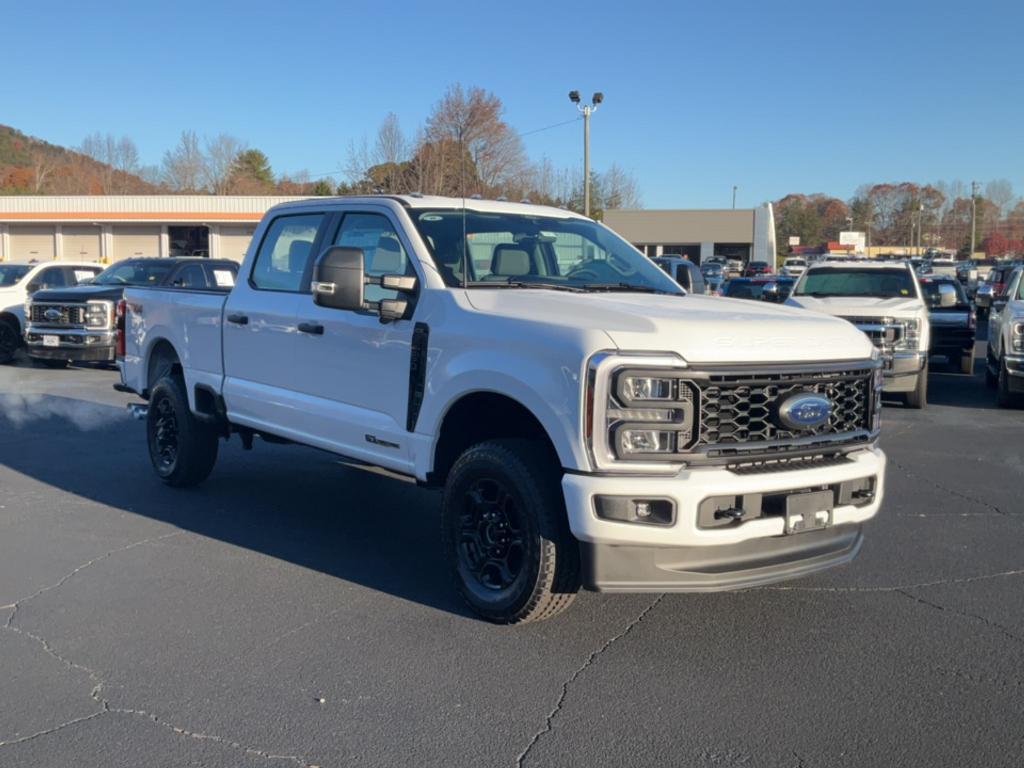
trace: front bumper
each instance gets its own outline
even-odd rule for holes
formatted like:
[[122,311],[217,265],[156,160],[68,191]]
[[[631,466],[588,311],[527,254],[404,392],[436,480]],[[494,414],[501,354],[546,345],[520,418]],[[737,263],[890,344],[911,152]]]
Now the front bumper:
[[[115,357],[115,331],[102,329],[54,329],[29,326],[25,334],[28,355],[35,358],[90,362],[113,361]],[[58,338],[59,346],[44,346],[43,341],[44,336],[54,336]]]
[[[830,465],[741,475],[723,467],[684,469],[674,477],[565,475],[562,482],[571,531],[580,542],[585,565],[585,585],[591,589],[615,591],[702,591],[741,588],[799,576],[853,559],[860,545],[860,525],[878,512],[884,492],[885,455],[879,448],[868,448],[847,455],[848,462]],[[701,526],[701,504],[710,498],[752,496],[823,487],[871,479],[874,483],[874,494],[869,502],[839,504],[833,508],[830,525],[820,530],[786,535],[784,515],[766,515],[714,527]],[[668,500],[676,511],[670,525],[657,525],[604,519],[597,516],[597,496]]]
[[915,390],[918,376],[923,372],[927,364],[928,354],[924,352],[897,352],[884,354],[884,373],[883,392],[906,392]]

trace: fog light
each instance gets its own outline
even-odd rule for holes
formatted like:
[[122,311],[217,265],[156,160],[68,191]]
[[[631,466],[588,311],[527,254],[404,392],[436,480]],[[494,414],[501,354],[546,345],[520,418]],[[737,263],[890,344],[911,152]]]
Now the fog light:
[[642,519],[650,517],[652,513],[652,507],[650,502],[638,502],[635,503],[635,513],[637,517]]
[[628,497],[602,495],[594,498],[595,511],[598,518],[620,522],[650,525],[672,525],[674,521],[675,510],[673,502],[667,499],[658,499],[654,498],[640,499]]

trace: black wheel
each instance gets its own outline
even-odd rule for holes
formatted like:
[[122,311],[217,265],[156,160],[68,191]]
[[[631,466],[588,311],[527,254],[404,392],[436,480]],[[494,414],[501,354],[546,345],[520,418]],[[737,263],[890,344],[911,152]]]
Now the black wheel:
[[568,608],[580,586],[579,545],[569,531],[558,466],[542,444],[527,440],[494,440],[471,447],[457,460],[448,477],[442,507],[443,543],[460,593],[475,612],[493,622],[507,624],[521,623],[549,618]]
[[1010,391],[1009,384],[1009,372],[1004,361],[1000,361],[997,382],[997,405],[1002,408],[1014,408],[1019,406],[1021,401],[1020,395]]
[[998,373],[994,371],[994,365],[997,372],[999,364],[997,360],[992,357],[991,349],[988,349],[986,354],[985,381],[987,387],[991,389],[996,389],[998,385]]
[[6,364],[12,361],[20,344],[20,338],[17,327],[11,322],[0,320],[0,364]]
[[905,398],[906,405],[911,408],[916,409],[924,408],[927,402],[928,374],[927,367],[919,373],[915,389],[911,392],[906,393]]
[[183,380],[178,376],[165,376],[152,389],[147,417],[147,437],[151,461],[158,475],[168,485],[182,487],[196,485],[208,477],[216,461],[218,450],[218,435],[213,427],[197,420],[190,410]]

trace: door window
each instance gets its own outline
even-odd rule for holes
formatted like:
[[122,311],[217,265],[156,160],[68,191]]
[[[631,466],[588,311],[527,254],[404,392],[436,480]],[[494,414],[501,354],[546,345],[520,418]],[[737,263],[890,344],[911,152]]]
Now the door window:
[[172,285],[184,288],[207,288],[207,283],[206,278],[201,265],[197,264],[190,264],[181,268],[172,280]]
[[66,287],[67,283],[63,269],[60,267],[50,267],[41,271],[37,281],[41,289]]
[[[366,274],[371,276],[394,275],[414,276],[415,274],[408,256],[391,223],[385,216],[376,214],[350,213],[345,215],[334,244],[338,246],[363,249]],[[379,286],[367,285],[364,294],[367,301],[374,302],[397,297],[397,291],[383,289]]]
[[690,272],[685,264],[677,264],[676,282],[687,291],[692,291],[692,282]]
[[68,267],[64,269],[66,283],[70,286],[74,286],[91,279],[102,271],[99,267]]
[[312,254],[312,249],[318,230],[324,219],[324,214],[304,214],[278,217],[270,224],[256,257],[251,276],[251,284],[258,289],[301,293],[310,287],[302,282]]

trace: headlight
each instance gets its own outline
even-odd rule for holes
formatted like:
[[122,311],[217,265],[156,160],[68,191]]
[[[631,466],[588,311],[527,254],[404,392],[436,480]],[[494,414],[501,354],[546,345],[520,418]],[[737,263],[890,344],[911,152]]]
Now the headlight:
[[1013,337],[1012,342],[1014,350],[1018,352],[1024,352],[1024,322],[1018,322],[1013,325],[1012,331]]
[[110,326],[113,306],[111,302],[103,301],[91,301],[86,304],[85,321],[86,327],[92,327],[105,328]]
[[920,339],[920,329],[921,325],[920,320],[916,319],[901,320],[904,330],[903,336],[897,344],[897,347],[904,349],[916,350]]
[[[689,381],[682,361],[674,356],[616,356],[606,353],[592,359],[588,373],[587,411],[585,427],[592,458],[596,469],[642,471],[674,471],[669,464],[682,464],[681,456],[695,443],[696,405],[699,401],[698,389]],[[652,367],[654,362],[665,363],[664,367]]]

